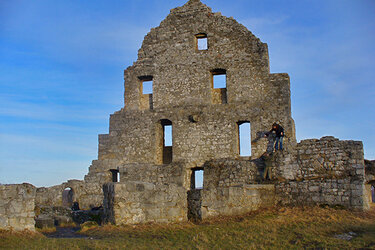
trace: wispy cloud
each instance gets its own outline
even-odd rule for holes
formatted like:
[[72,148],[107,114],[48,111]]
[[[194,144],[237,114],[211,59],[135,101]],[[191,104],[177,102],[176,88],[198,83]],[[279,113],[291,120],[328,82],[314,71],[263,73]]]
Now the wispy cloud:
[[66,154],[73,155],[86,155],[95,156],[97,146],[96,144],[96,140],[88,140],[87,136],[82,136],[74,140],[74,137],[65,138],[64,135],[55,134],[54,137],[49,137],[40,135],[36,136],[30,135],[6,134],[0,134],[1,141],[0,143],[1,149],[1,153],[8,153],[9,156],[15,156],[19,154],[13,151],[8,149],[13,149],[17,148],[20,150],[24,149],[28,155],[30,151],[34,151],[41,152],[41,154],[52,155],[50,154],[58,155],[62,155]]
[[6,116],[17,117],[27,119],[33,119],[49,121],[62,121],[67,122],[72,121],[76,121],[99,120],[108,119],[108,115],[106,112],[100,111],[100,108],[96,109],[92,108],[93,107],[87,108],[76,105],[60,105],[52,103],[37,103],[27,102],[8,100],[0,100],[3,105],[0,108],[0,116]]
[[[305,26],[301,18],[296,22],[294,14],[290,13],[280,18],[268,17],[250,18],[240,21],[244,24],[265,42],[269,45],[271,72],[287,72],[291,77],[292,105],[293,115],[295,119],[298,139],[304,139],[313,137],[319,138],[325,135],[333,135],[342,139],[352,139],[364,141],[366,157],[374,159],[375,137],[362,131],[371,131],[375,123],[375,113],[370,107],[374,106],[375,86],[371,80],[375,78],[374,63],[375,49],[373,45],[375,41],[374,32],[369,31],[369,27],[375,28],[374,20],[365,15],[355,14],[355,10],[348,12],[341,6],[337,6],[337,13],[328,17],[324,16],[322,23],[316,22]],[[333,6],[325,6],[324,8],[333,8]],[[333,9],[326,12],[332,13]]]
[[259,17],[251,17],[241,20],[240,23],[241,23],[247,27],[248,27],[250,31],[257,33],[259,32],[260,33],[270,29],[270,27],[273,27],[281,25],[287,21],[289,17],[286,15],[282,16],[278,16],[264,17],[265,16]]
[[136,53],[143,39],[143,35],[147,33],[147,28],[133,23],[126,22],[126,10],[123,17],[94,14],[91,12],[86,12],[80,4],[75,5],[65,4],[58,4],[47,1],[19,1],[20,6],[29,10],[27,11],[15,11],[2,20],[5,22],[2,32],[8,39],[27,42],[33,48],[43,53],[45,57],[52,57],[56,60],[72,63],[95,63],[97,60],[114,61],[124,60],[129,53]]

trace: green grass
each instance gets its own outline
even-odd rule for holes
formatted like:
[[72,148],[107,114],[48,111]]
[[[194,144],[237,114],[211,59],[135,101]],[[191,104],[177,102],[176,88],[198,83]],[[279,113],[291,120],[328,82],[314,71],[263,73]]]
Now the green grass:
[[[264,210],[241,216],[221,217],[204,221],[200,224],[184,223],[179,223],[167,225],[163,224],[145,224],[133,226],[113,226],[109,225],[93,227],[83,233],[92,239],[53,239],[47,238],[39,233],[31,233],[25,232],[19,233],[0,231],[0,248],[5,249],[161,249],[285,249],[318,248],[341,249],[375,249],[375,209],[365,213],[355,212],[339,209],[313,207],[315,208],[284,208]],[[334,235],[348,232],[355,232],[357,236],[349,241],[333,238]]]

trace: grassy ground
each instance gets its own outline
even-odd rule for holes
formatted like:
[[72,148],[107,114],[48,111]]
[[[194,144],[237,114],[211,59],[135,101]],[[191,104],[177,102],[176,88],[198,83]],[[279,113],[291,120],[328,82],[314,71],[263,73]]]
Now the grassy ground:
[[[151,224],[146,224],[134,226],[113,226],[109,225],[91,228],[81,232],[91,238],[81,239],[55,239],[47,238],[39,233],[15,233],[0,231],[0,249],[161,249],[288,249],[315,248],[344,249],[375,249],[375,209],[365,213],[347,211],[338,209],[313,207],[315,208],[285,208],[265,210],[241,216],[231,217],[221,217],[205,221],[199,224],[181,223],[169,225]],[[352,240],[337,239],[333,236],[350,232],[356,233]]]

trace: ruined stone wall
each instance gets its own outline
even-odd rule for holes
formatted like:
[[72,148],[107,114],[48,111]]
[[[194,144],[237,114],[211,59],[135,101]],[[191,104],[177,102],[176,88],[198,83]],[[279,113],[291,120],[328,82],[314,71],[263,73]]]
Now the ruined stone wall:
[[[252,158],[257,158],[263,153],[267,143],[266,138],[257,138],[258,133],[270,130],[271,124],[277,121],[285,128],[286,136],[285,141],[287,146],[295,144],[294,122],[291,116],[290,91],[290,82],[288,74],[270,74],[267,44],[263,43],[242,25],[231,18],[224,17],[219,13],[212,13],[211,9],[197,0],[190,0],[184,6],[174,9],[158,27],[154,28],[147,34],[139,51],[137,61],[124,71],[125,85],[125,107],[111,116],[109,134],[100,136],[98,160],[94,161],[85,180],[98,182],[102,184],[110,181],[109,169],[116,169],[124,164],[145,163],[158,165],[162,163],[162,135],[160,121],[165,118],[172,122],[173,132],[173,161],[187,161],[194,162],[200,167],[205,161],[224,158],[239,158],[238,131],[238,122],[247,121],[251,123]],[[225,90],[213,88],[213,73],[218,69],[226,71],[226,102],[217,103],[217,95]],[[153,79],[153,94],[142,95],[142,83],[144,79]],[[206,33],[208,48],[204,50],[197,50],[197,34]],[[189,118],[195,116],[194,122]],[[147,104],[151,97],[151,104]]]
[[36,188],[30,184],[25,183],[23,184],[0,185],[0,229],[25,230],[23,229],[34,230],[35,228],[34,214],[35,198]]
[[254,161],[244,160],[222,159],[207,162],[204,166],[204,179],[205,189],[209,189],[217,187],[219,188],[232,186],[236,185],[247,184],[252,184],[256,183],[259,177],[258,167]]
[[273,206],[275,202],[275,188],[273,184],[255,184],[259,178],[258,166],[254,163],[256,162],[227,160],[223,159],[210,162],[204,165],[204,181],[202,193],[202,218],[204,219],[211,216],[240,214],[255,210],[261,207],[266,207]]
[[375,160],[365,160],[365,178],[366,182],[365,187],[366,191],[366,195],[368,202],[371,206],[375,206]]
[[371,184],[375,185],[375,160],[365,160],[365,173],[366,183],[373,183]]
[[[319,140],[305,140],[296,144],[294,121],[291,116],[290,79],[287,73],[270,73],[267,43],[263,43],[242,25],[232,18],[228,18],[216,13],[198,0],[189,0],[185,5],[171,10],[170,14],[157,27],[152,29],[145,37],[136,62],[124,71],[125,89],[124,97],[125,107],[110,116],[109,134],[99,135],[98,159],[93,161],[84,181],[72,180],[57,186],[35,189],[26,185],[2,186],[0,212],[8,217],[1,218],[2,227],[21,225],[27,229],[31,213],[29,209],[35,198],[36,210],[41,207],[63,207],[63,192],[65,188],[73,188],[73,202],[78,202],[81,208],[86,209],[103,205],[108,222],[119,224],[128,224],[144,222],[168,222],[185,220],[189,217],[202,218],[218,215],[229,215],[249,212],[264,206],[271,206],[276,203],[308,205],[317,204],[341,205],[351,208],[367,208],[369,199],[368,191],[374,181],[372,169],[366,175],[368,186],[365,187],[363,148],[361,142],[341,141],[332,137],[324,137]],[[278,152],[264,162],[260,158],[272,142],[263,136],[275,121],[285,128],[284,151]],[[251,157],[241,157],[239,147],[239,123],[251,122]],[[204,189],[191,191],[191,175],[194,169],[204,169]],[[172,125],[172,148],[163,146],[163,125]],[[262,168],[266,164],[272,164],[272,184],[262,184]],[[214,88],[214,78],[215,74],[225,74],[226,87]],[[153,93],[142,94],[143,81],[153,81]],[[207,38],[207,49],[198,49],[198,39]],[[112,183],[115,171],[120,172],[120,183]],[[171,157],[172,161],[164,160]]]
[[[202,204],[201,213],[202,218],[220,214],[233,214],[247,212],[263,206],[273,205],[276,199],[285,204],[319,204],[324,203],[342,205],[355,208],[365,207],[364,192],[363,153],[362,143],[348,141],[344,142],[328,137],[317,140],[306,140],[296,144],[294,122],[291,116],[290,81],[287,73],[270,73],[267,43],[263,43],[242,25],[231,18],[224,17],[219,13],[212,13],[211,9],[197,0],[190,0],[184,6],[174,9],[158,27],[152,29],[145,37],[136,62],[124,71],[125,87],[124,99],[125,107],[111,115],[109,134],[99,136],[98,160],[93,161],[85,181],[103,184],[111,181],[111,171],[115,170],[120,172],[120,183],[109,183],[104,186],[104,205],[108,215],[108,221],[120,224],[154,221],[175,221],[186,219],[188,211],[187,193],[190,189],[190,176],[193,168],[204,168],[204,189],[199,192],[190,192],[192,202],[190,208],[199,217],[200,212],[196,204]],[[272,176],[278,176],[276,184],[260,185],[261,173],[257,159],[266,151],[269,140],[263,136],[275,121],[285,128],[284,151],[276,154],[269,160],[272,165]],[[251,122],[251,157],[241,157],[239,151],[239,125],[243,122]],[[163,124],[172,125],[172,151],[163,147]],[[226,88],[215,89],[213,85],[214,74],[226,75]],[[153,81],[153,94],[142,94],[143,81]],[[206,49],[197,49],[197,40],[205,36],[208,44]],[[172,153],[172,162],[163,162],[163,155]]]
[[[85,179],[87,181],[94,181],[95,179],[90,179],[89,176],[98,176],[99,174],[103,176],[97,178],[97,182],[104,183],[110,181],[109,169],[116,169],[124,164],[141,163],[160,164],[162,156],[161,144],[163,139],[161,133],[162,128],[160,124],[160,119],[167,119],[172,122],[173,130],[173,161],[195,161],[197,165],[201,165],[208,160],[220,158],[240,158],[239,149],[238,121],[250,121],[251,125],[251,134],[252,138],[256,138],[258,132],[264,131],[268,131],[270,127],[260,127],[260,119],[266,120],[265,115],[260,108],[253,108],[243,104],[236,105],[226,104],[228,105],[213,107],[208,106],[202,107],[192,107],[180,109],[171,109],[167,111],[154,112],[148,111],[135,111],[124,113],[117,113],[111,116],[111,132],[108,136],[108,145],[100,150],[98,161],[94,161],[89,174]],[[264,152],[267,141],[265,138],[260,138],[258,143],[252,144],[253,158],[257,158]],[[193,115],[199,120],[193,122],[188,118]],[[268,119],[268,124],[272,124],[272,120]]]
[[36,207],[59,207],[63,206],[63,199],[62,195],[65,188],[71,188],[73,191],[73,202],[78,202],[81,209],[89,209],[93,207],[97,207],[101,206],[103,201],[103,197],[102,186],[97,183],[91,182],[87,182],[76,180],[70,180],[62,184],[46,188],[47,187],[37,188],[36,192],[35,203]]
[[108,183],[104,185],[104,209],[108,221],[117,224],[131,224],[149,222],[167,222],[187,220],[187,195],[186,182],[188,178],[186,168],[183,164],[173,164],[165,166],[161,165],[134,164],[120,169],[120,183]]
[[[210,104],[211,96],[210,70],[218,68],[227,70],[228,101],[246,101],[256,103],[260,100],[259,92],[263,92],[264,85],[258,83],[268,76],[269,70],[267,45],[263,43],[243,26],[239,24],[233,19],[224,17],[217,13],[212,13],[210,8],[197,1],[190,1],[181,8],[174,9],[160,25],[149,32],[145,38],[141,48],[138,53],[138,61],[125,72],[125,105],[132,109],[139,109],[139,85],[137,80],[139,75],[152,75],[154,79],[154,108],[191,104]],[[206,33],[208,40],[208,50],[196,50],[196,39],[195,34]]]
[[363,151],[362,141],[340,141],[336,138],[327,136],[319,140],[315,139],[304,140],[300,142],[294,150],[282,152],[278,152],[274,157],[275,172],[280,181],[276,185],[276,190],[280,203],[285,204],[295,204],[303,205],[318,204],[341,205],[350,208],[355,208],[364,209],[368,207],[368,202],[365,198],[365,183]]
[[187,213],[188,220],[193,221],[198,221],[202,220],[202,214],[201,210],[202,204],[202,194],[201,196],[202,189],[192,189],[187,192],[188,206],[188,215]]

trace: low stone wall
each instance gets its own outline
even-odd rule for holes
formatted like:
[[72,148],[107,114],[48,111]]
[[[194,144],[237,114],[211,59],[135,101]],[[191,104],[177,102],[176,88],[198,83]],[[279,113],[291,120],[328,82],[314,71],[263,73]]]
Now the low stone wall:
[[366,191],[366,196],[370,206],[375,206],[375,160],[365,160],[365,175],[366,183],[365,187]]
[[256,184],[260,177],[260,173],[258,167],[259,164],[255,161],[223,159],[207,162],[204,166],[204,187],[202,191],[202,218],[204,219],[208,217],[220,215],[231,215],[244,213],[258,209],[261,207],[272,206],[274,205],[275,197],[275,189],[273,184],[266,185]]
[[73,202],[78,202],[81,209],[89,209],[93,207],[98,207],[102,205],[103,199],[102,187],[99,183],[91,182],[87,182],[79,180],[70,180],[62,184],[46,188],[47,187],[37,188],[36,193],[36,198],[35,202],[37,207],[43,207],[47,206],[54,207],[59,207],[63,206],[63,191],[67,188],[71,188],[73,192]]
[[49,206],[45,207],[41,207],[37,206],[35,210],[35,227],[38,228],[52,228],[56,226],[60,226],[66,224],[72,223],[73,222],[72,215],[71,216],[72,211],[70,208],[60,207],[51,207]]
[[206,189],[218,187],[219,188],[245,184],[253,184],[258,182],[260,175],[258,167],[258,163],[255,161],[244,160],[224,159],[219,160],[215,160],[209,161],[204,164],[204,188]]
[[0,185],[0,229],[25,230],[23,229],[34,230],[35,228],[34,214],[35,198],[36,188],[30,184],[25,183],[23,184]]
[[375,160],[365,160],[365,173],[366,183],[372,183],[375,187]]
[[278,180],[276,184],[276,191],[279,203],[284,204],[291,204],[308,205],[319,204],[340,205],[350,208],[366,209],[369,205],[365,193],[365,179],[363,149],[362,142],[358,141],[341,141],[333,137],[324,137],[319,140],[316,139],[304,140],[297,144],[297,146],[291,150],[286,152],[277,152],[273,157],[272,164]]
[[117,225],[126,224],[132,224],[150,222],[171,222],[187,220],[187,190],[184,184],[187,177],[187,172],[184,165],[175,164],[163,165],[135,164],[120,167],[120,183],[108,183],[104,185],[104,212],[107,217],[107,221]]
[[223,215],[231,215],[242,214],[256,210],[262,207],[272,207],[275,203],[275,186],[272,184],[245,184],[243,185],[233,186],[222,188],[218,188],[202,189],[202,219],[214,216]]
[[364,186],[359,183],[352,182],[349,177],[344,179],[327,179],[309,180],[299,181],[279,182],[276,186],[277,193],[281,204],[304,205],[326,204],[331,205],[341,205],[348,208],[364,208]]

